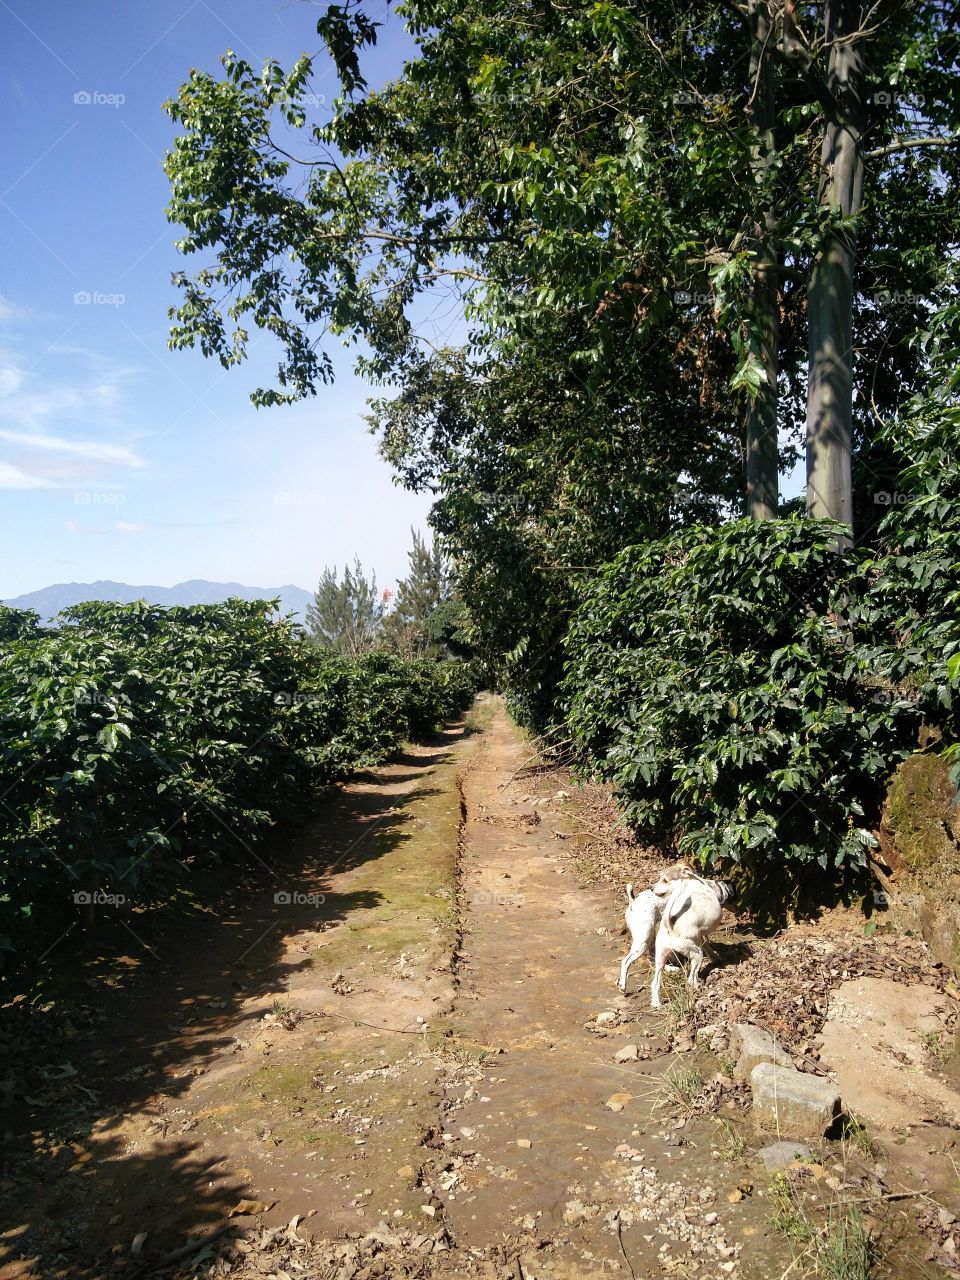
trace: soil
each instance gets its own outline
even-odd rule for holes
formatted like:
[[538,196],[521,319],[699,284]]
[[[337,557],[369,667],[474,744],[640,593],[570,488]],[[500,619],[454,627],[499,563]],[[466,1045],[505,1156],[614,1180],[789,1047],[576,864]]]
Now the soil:
[[[731,1079],[719,993],[750,946],[729,925],[722,960],[693,1007],[677,973],[664,1011],[649,1011],[641,961],[626,997],[617,992],[625,862],[641,883],[666,861],[612,830],[606,798],[534,767],[532,751],[496,699],[486,698],[471,717],[482,733],[459,725],[340,789],[268,866],[200,914],[176,923],[134,916],[126,925],[138,945],[76,971],[74,989],[40,1008],[7,1010],[9,1061],[0,1072],[5,1140],[0,1192],[0,1277],[286,1276],[470,1276],[522,1278],[679,1275],[711,1280],[814,1274],[782,1229],[784,1194],[819,1224],[850,1199],[867,1206],[877,1274],[905,1277],[947,1273],[956,1204],[945,1176],[918,1216],[898,1175],[897,1148],[834,1140],[776,1181],[753,1157],[770,1138],[751,1129],[744,1086]],[[947,1126],[936,1158],[941,1175],[951,1164]],[[936,1075],[936,1063],[915,1059],[910,1069]]]

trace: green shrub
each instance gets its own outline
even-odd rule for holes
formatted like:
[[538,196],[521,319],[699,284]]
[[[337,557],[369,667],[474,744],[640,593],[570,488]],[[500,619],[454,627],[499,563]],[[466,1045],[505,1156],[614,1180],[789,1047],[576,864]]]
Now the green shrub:
[[914,745],[921,712],[914,701],[878,694],[877,674],[868,651],[859,643],[851,618],[851,593],[859,578],[857,552],[837,549],[841,526],[793,518],[766,522],[736,521],[716,529],[695,527],[620,554],[588,590],[567,638],[567,719],[585,769],[615,785],[631,824],[706,864],[741,864],[758,894],[775,894],[810,869],[861,867],[872,838],[863,825],[865,807],[877,802],[885,778]]
[[884,686],[913,701],[929,723],[937,726],[944,738],[954,743],[960,734],[956,693],[960,669],[960,408],[926,405],[922,411],[898,424],[897,447],[909,462],[899,476],[897,490],[882,495],[891,506],[879,529],[879,545],[874,555],[863,563],[852,613],[868,660]]
[[457,714],[469,701],[474,690],[462,663],[410,662],[382,654],[354,660],[330,656],[308,644],[290,621],[271,622],[262,604],[233,600],[221,605],[166,609],[156,606],[89,603],[64,612],[58,626],[43,630],[31,618],[0,609],[0,957],[24,966],[28,936],[35,956],[77,916],[77,908],[94,890],[143,903],[162,901],[192,868],[213,860],[247,860],[277,823],[302,818],[323,786],[386,756],[403,740]]

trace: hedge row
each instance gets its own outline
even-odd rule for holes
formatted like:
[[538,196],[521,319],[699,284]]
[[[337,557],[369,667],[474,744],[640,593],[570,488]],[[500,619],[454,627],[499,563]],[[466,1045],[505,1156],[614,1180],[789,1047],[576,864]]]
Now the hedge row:
[[960,556],[960,537],[937,537],[891,544],[885,554],[868,556],[839,542],[841,526],[801,518],[765,522],[735,521],[719,528],[694,527],[621,553],[588,589],[567,635],[566,718],[585,771],[613,784],[633,827],[707,865],[740,865],[755,899],[782,900],[807,877],[822,884],[824,868],[842,876],[864,865],[885,784],[899,761],[916,749],[921,723],[935,724],[947,742],[957,737],[954,693],[960,649],[955,570]]
[[226,604],[186,608],[90,603],[65,611],[55,628],[41,629],[32,615],[0,609],[0,954],[10,971],[42,953],[47,942],[77,919],[77,906],[97,892],[157,903],[171,894],[191,869],[208,861],[248,858],[275,824],[305,815],[319,788],[388,755],[400,742],[454,716],[468,704],[474,692],[470,669],[459,662],[405,661],[385,653],[348,660],[319,651],[288,621],[272,622],[259,602],[231,601]]

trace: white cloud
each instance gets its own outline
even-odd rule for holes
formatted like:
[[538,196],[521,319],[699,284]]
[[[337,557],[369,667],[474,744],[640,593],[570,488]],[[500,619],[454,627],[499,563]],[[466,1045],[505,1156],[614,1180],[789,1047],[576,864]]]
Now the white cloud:
[[129,467],[141,467],[145,462],[129,448],[98,441],[73,440],[63,437],[31,432],[0,429],[0,439],[30,449],[75,455],[91,461],[106,462]]
[[0,395],[7,396],[14,394],[22,384],[22,375],[19,370],[10,365],[6,365],[0,368]]
[[[0,446],[4,446],[0,486],[7,488],[66,488],[79,484],[109,485],[115,482],[114,471],[143,468],[146,462],[129,442],[132,433],[124,431],[120,441],[102,438],[103,434],[123,428],[115,414],[131,371],[111,364],[95,354],[79,350],[62,353],[70,359],[57,361],[59,375],[55,380],[46,375],[42,365],[53,349],[49,347],[32,366],[18,350],[15,343],[0,347]],[[0,324],[19,313],[0,296]]]
[[0,325],[6,325],[25,316],[26,312],[21,308],[10,302],[4,295],[0,294]]
[[10,464],[0,462],[0,489],[33,489],[50,487],[47,481],[23,471],[19,468]]
[[[141,371],[117,359],[112,349],[98,350],[64,341],[76,326],[72,325],[53,342],[47,341],[38,322],[42,319],[33,302],[26,307],[0,293],[0,491],[32,491],[60,493],[112,491],[124,486],[132,472],[142,472],[148,465],[137,444],[142,432],[131,428],[126,418],[130,401],[127,392]],[[141,531],[133,525],[101,527],[70,523],[69,532],[118,536]]]
[[125,535],[142,533],[147,528],[147,524],[122,521],[117,521],[112,525],[104,525],[82,524],[73,520],[67,520],[64,528],[71,534],[102,536],[118,533]]

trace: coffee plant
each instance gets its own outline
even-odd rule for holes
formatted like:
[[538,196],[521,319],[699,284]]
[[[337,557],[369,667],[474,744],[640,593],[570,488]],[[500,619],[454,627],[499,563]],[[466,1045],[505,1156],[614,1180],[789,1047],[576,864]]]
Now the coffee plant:
[[277,824],[304,817],[322,787],[384,757],[409,735],[423,734],[465,708],[475,689],[464,663],[404,660],[383,653],[352,660],[315,648],[290,621],[271,622],[262,603],[233,600],[224,604],[170,609],[143,604],[87,603],[63,612],[56,627],[40,628],[34,616],[0,608],[0,955],[9,971],[29,966],[98,894],[119,894],[143,904],[163,903],[193,869],[203,864],[269,857],[268,834]]
[[738,864],[758,896],[781,897],[788,882],[861,868],[872,840],[865,821],[894,765],[914,748],[922,712],[918,700],[881,669],[852,600],[866,570],[859,553],[840,544],[841,525],[790,518],[765,522],[735,521],[718,528],[695,527],[621,553],[589,588],[567,636],[567,718],[585,770],[614,785],[632,825],[708,866]]

